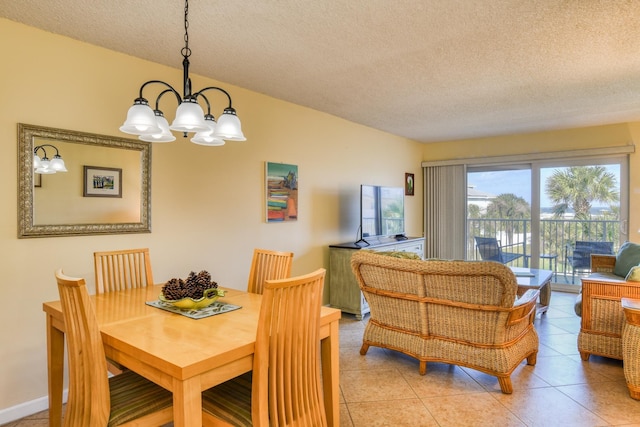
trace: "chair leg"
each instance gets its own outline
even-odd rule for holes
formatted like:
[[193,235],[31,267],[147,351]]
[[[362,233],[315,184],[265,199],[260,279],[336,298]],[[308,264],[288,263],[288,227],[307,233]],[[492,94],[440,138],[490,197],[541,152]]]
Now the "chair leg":
[[502,393],[507,394],[511,394],[513,391],[512,383],[509,375],[506,377],[498,377],[499,384],[501,389]]
[[527,357],[527,365],[531,365],[532,366],[536,364],[537,360],[537,352],[535,352],[533,353]]
[[426,374],[427,366],[427,362],[425,361],[420,361],[419,370],[420,375],[424,375]]
[[580,356],[583,361],[588,361],[589,359],[590,353],[586,352],[580,351]]
[[360,354],[362,355],[366,355],[367,352],[369,347],[369,344],[365,343],[363,343],[360,350]]

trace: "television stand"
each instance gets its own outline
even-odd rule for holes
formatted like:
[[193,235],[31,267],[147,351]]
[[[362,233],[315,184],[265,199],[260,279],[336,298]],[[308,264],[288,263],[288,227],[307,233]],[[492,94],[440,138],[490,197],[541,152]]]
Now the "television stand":
[[[361,320],[365,314],[369,312],[369,307],[361,292],[351,268],[350,260],[353,253],[358,250],[389,251],[403,251],[417,253],[422,259],[424,255],[424,237],[405,237],[399,241],[397,237],[378,238],[367,236],[368,242],[362,238],[357,242],[333,245],[329,246],[329,268],[327,274],[330,302],[331,306],[344,312],[354,314],[357,320]],[[361,246],[361,242],[365,242],[366,246]]]

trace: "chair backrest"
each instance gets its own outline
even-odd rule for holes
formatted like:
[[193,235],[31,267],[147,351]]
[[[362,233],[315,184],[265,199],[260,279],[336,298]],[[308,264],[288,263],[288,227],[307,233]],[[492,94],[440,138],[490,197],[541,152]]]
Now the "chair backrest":
[[320,375],[319,347],[320,315],[323,288],[326,270],[320,269],[306,275],[280,280],[269,280],[265,282],[256,340],[253,370],[252,395],[252,418],[254,426],[303,426],[316,427],[327,425]]
[[591,262],[591,254],[613,254],[613,242],[597,241],[576,241],[575,245],[573,249],[573,254],[571,260],[572,266],[574,269],[579,268],[590,268]]
[[248,283],[247,292],[262,294],[265,280],[285,279],[291,276],[292,261],[294,254],[291,252],[282,252],[256,248],[254,250]]
[[153,279],[150,256],[148,247],[139,249],[134,249],[100,252],[94,252],[94,262],[96,286],[97,293],[102,293],[138,287],[145,287],[149,285],[153,285]]
[[488,237],[478,237],[474,237],[479,252],[482,260],[487,261],[493,261],[502,262],[502,256],[500,247],[496,238]]
[[68,277],[60,269],[55,272],[61,302],[68,348],[69,370],[69,389],[67,406],[64,421],[64,426],[106,426],[109,420],[110,408],[110,397],[105,354],[102,340],[94,309],[89,297],[84,279]]

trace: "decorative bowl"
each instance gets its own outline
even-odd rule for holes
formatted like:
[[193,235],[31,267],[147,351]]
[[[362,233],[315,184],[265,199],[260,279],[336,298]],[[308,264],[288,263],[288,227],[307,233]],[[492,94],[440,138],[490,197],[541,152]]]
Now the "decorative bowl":
[[170,300],[165,298],[163,294],[160,294],[159,297],[160,301],[170,304],[178,308],[183,309],[198,309],[206,307],[212,304],[220,297],[225,295],[225,291],[217,288],[212,288],[204,291],[203,297],[199,299],[195,299],[188,297],[183,298],[176,300]]

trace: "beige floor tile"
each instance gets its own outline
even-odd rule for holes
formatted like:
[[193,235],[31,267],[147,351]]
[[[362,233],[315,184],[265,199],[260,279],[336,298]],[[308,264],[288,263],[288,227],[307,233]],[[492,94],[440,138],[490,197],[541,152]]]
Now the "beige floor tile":
[[577,336],[574,334],[565,333],[561,334],[544,335],[540,336],[540,342],[545,345],[552,348],[556,351],[564,355],[572,355],[579,354],[577,346]]
[[384,402],[390,400],[416,398],[416,395],[398,370],[394,369],[378,369],[376,370],[359,370],[345,371],[340,373],[340,384],[344,397],[345,401],[348,405],[353,402],[358,402],[375,401]]
[[409,399],[405,400],[395,400],[392,402],[363,402],[353,403],[349,405],[349,410],[354,427],[388,426],[401,427],[438,427],[439,425],[432,416],[419,399]]
[[497,394],[493,396],[528,426],[538,426],[543,427],[550,426],[577,427],[602,426],[607,424],[604,420],[586,409],[578,403],[553,387],[526,390],[526,397],[514,394],[509,395],[503,394]]
[[541,343],[539,343],[539,345],[537,357],[539,358],[543,357],[558,356],[562,355],[561,353],[555,350],[551,347],[545,345]]
[[400,372],[419,398],[427,397],[442,396],[460,394],[476,393],[484,391],[481,385],[462,369],[458,366],[441,363],[427,363],[427,373],[423,376],[415,369],[401,369]]
[[[525,363],[527,362],[523,362],[511,373],[511,378],[513,389],[513,393],[518,393],[518,395],[526,395],[526,390],[532,388],[548,387],[551,385],[539,377],[535,375],[535,366],[530,366]],[[476,381],[480,384],[488,391],[497,393],[501,393],[500,385],[496,377],[485,373],[468,368],[463,368],[465,372],[469,374]]]
[[525,426],[525,424],[503,405],[487,393],[481,393],[477,394],[425,398],[422,399],[426,407],[435,419],[439,426],[443,427],[456,426],[474,427],[475,426],[499,426],[503,427],[518,426]]
[[362,344],[362,340],[364,331],[360,329],[349,329],[351,330],[344,331],[340,330],[339,334],[340,348],[347,346],[352,347],[359,349]]
[[595,385],[587,385],[585,384],[562,387],[558,387],[558,390],[567,395],[602,418],[611,425],[618,425],[636,423],[640,422],[640,402],[630,398],[626,384],[619,381],[606,382]]
[[534,368],[533,373],[552,386],[559,386],[579,384],[594,384],[610,381],[609,378],[585,367],[582,363],[577,361],[570,356],[557,356],[555,357],[546,357],[540,359]]
[[354,427],[349,411],[349,409],[346,404],[341,404],[340,407],[340,426],[343,427]]
[[569,331],[555,325],[561,319],[556,319],[555,321],[544,318],[542,320],[538,319],[535,321],[534,326],[538,334],[541,338],[548,335],[561,334],[565,334]]
[[580,363],[582,363],[585,368],[602,375],[611,380],[625,382],[623,367],[623,362],[620,360],[602,357],[600,356],[590,356],[589,360],[585,362],[580,359]]
[[394,357],[390,355],[388,350],[376,347],[370,347],[366,355],[361,355],[359,346],[355,347],[340,347],[340,371],[375,369],[393,369],[397,367]]

